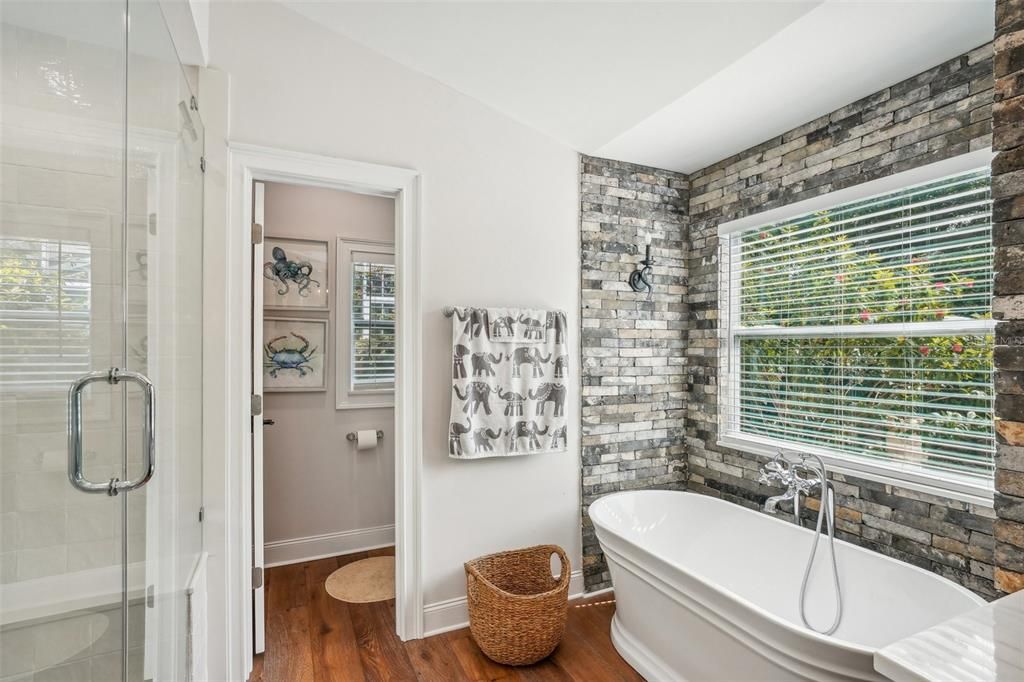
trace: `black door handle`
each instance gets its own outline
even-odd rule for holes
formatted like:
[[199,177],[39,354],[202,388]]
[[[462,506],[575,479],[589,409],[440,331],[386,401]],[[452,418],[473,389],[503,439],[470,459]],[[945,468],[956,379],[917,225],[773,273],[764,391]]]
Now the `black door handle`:
[[263,418],[263,425],[266,426],[271,426],[275,424],[275,421],[272,419]]

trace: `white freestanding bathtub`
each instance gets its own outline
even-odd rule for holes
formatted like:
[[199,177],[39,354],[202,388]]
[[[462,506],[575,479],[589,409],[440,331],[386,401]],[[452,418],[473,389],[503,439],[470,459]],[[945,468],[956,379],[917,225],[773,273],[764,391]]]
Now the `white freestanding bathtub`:
[[[609,495],[594,502],[588,510],[609,566],[617,602],[611,635],[617,651],[650,682],[772,680],[882,680],[871,662],[876,649],[986,603],[971,592],[932,573],[845,542],[835,541],[844,603],[842,624],[833,636],[822,636],[802,626],[797,597],[814,532],[794,525],[791,514],[775,518],[721,500],[692,493],[665,491],[635,491]],[[821,630],[832,624],[834,601],[826,537],[821,538],[808,592],[808,619]]]

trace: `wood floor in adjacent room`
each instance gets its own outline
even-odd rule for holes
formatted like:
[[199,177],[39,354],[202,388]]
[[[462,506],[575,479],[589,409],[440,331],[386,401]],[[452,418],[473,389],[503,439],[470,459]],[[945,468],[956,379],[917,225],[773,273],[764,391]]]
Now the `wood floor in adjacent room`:
[[256,657],[251,682],[325,682],[421,680],[435,682],[507,680],[593,682],[608,680],[643,680],[616,653],[610,641],[609,628],[614,606],[609,595],[571,602],[566,634],[553,656],[534,666],[512,668],[495,664],[480,653],[467,628],[404,644],[395,633],[395,600],[368,604],[349,604],[330,597],[323,586],[327,576],[337,568],[359,559],[393,552],[389,549],[267,569],[266,578],[266,653]]

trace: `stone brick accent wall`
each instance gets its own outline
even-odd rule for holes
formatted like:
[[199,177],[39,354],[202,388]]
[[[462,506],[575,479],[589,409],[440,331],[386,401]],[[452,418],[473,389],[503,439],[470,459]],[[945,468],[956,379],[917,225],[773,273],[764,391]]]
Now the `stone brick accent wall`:
[[1009,592],[1024,589],[1024,0],[996,0],[996,34],[994,46],[995,102],[993,108],[993,146],[997,153],[992,165],[993,182],[995,263],[996,267],[994,313],[998,320],[995,359],[996,368],[997,468],[996,473],[995,584],[1000,591]]
[[[685,212],[688,195],[685,175],[586,156],[581,157],[582,433],[583,570],[588,591],[610,587],[610,577],[585,508],[598,497],[609,492],[638,488],[685,488],[684,416],[686,381],[686,235]],[[652,296],[633,292],[626,281],[643,256],[646,235],[651,235],[656,285]]]
[[[689,213],[689,324],[686,353],[689,390],[685,422],[689,489],[758,509],[768,495],[780,492],[756,482],[762,458],[717,446],[718,291],[717,228],[720,223],[986,147],[992,143],[993,49],[989,44],[869,96],[691,175]],[[1000,513],[1007,522],[999,525],[1000,542],[996,544],[996,512],[992,509],[840,474],[836,474],[839,537],[943,575],[989,598],[999,595],[993,578],[997,563],[1019,573],[1024,501],[1010,495],[1023,495],[1024,398],[1019,370],[1024,370],[1024,348],[1000,346],[1002,394],[998,405],[1001,415],[1022,420],[1001,429],[1007,442],[1000,450]],[[1024,335],[1024,278],[1018,268],[1015,275],[1000,274],[998,308],[1019,322],[1005,322],[1001,334]],[[1018,105],[1007,118],[1008,133],[1000,138],[1015,167],[1024,168],[1024,130]],[[1022,222],[1002,223],[998,263],[1024,259]],[[1024,184],[1024,172],[1012,173],[996,181],[997,196],[1017,195]],[[1024,219],[1024,200],[997,202],[1000,220]],[[1006,74],[1024,66],[1024,48],[1013,47],[1014,56],[997,59]],[[1005,96],[1024,91],[1024,76],[1001,86]],[[1013,20],[1004,17],[1007,25],[1021,22],[1020,0],[1014,0]]]

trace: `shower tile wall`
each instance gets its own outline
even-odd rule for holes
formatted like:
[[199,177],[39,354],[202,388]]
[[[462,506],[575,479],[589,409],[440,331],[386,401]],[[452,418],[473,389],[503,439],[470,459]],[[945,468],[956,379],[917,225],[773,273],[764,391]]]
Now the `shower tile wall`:
[[[5,353],[28,346],[76,345],[78,356],[68,351],[48,366],[30,362],[21,375],[6,372],[0,386],[0,533],[0,585],[121,564],[121,501],[102,495],[88,495],[72,490],[66,475],[66,392],[71,376],[117,364],[121,355],[120,256],[121,236],[123,139],[118,131],[123,100],[114,86],[124,65],[120,53],[4,23],[2,36],[3,64],[2,193],[0,197],[0,255],[4,257],[5,287],[24,286],[22,297],[29,312],[73,310],[84,321],[59,333],[17,331],[25,327],[9,322],[0,333]],[[90,419],[86,437],[88,470],[94,475],[119,475],[122,455],[120,403],[109,390],[91,391],[84,408]],[[48,286],[46,302],[34,300],[44,297],[17,279],[14,268],[34,267],[42,255],[52,259],[50,275],[40,278],[39,287]],[[133,521],[144,519],[144,498],[131,499]],[[86,128],[95,134],[91,140],[76,139],[74,132]],[[78,255],[73,268],[60,254],[70,249]],[[6,299],[16,298],[9,288]]]
[[[587,156],[581,157],[582,363],[582,459],[583,573],[588,591],[610,587],[610,577],[586,509],[597,497],[610,492],[642,488],[682,489],[685,485],[685,455],[682,424],[684,414],[686,314],[686,233],[685,210],[689,184],[682,174]],[[650,296],[632,291],[626,281],[643,256],[647,236],[652,238],[652,255],[657,262],[655,292]]]
[[[777,492],[756,482],[762,458],[717,446],[718,297],[717,228],[720,223],[992,145],[993,46],[986,45],[907,80],[880,91],[691,175],[690,223],[688,364],[689,394],[686,413],[689,489],[758,509],[768,495]],[[990,598],[999,595],[993,580],[998,553],[994,536],[996,511],[987,508],[836,474],[841,538],[936,572]]]

